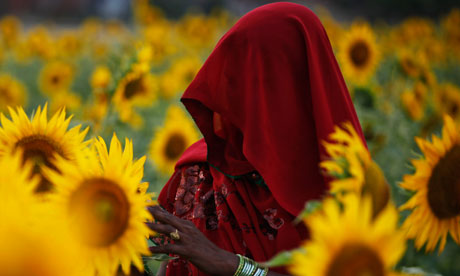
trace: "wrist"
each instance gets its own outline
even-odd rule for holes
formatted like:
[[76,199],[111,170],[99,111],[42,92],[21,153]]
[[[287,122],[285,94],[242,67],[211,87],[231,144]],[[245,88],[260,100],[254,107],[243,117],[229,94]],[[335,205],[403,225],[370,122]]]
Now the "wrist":
[[221,272],[220,276],[233,276],[237,269],[239,264],[239,258],[237,255],[227,251],[224,251],[221,257]]

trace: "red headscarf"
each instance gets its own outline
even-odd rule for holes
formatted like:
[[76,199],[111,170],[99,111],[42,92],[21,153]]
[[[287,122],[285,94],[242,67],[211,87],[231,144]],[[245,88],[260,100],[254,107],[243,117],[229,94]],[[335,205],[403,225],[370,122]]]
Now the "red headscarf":
[[[274,3],[257,8],[244,16],[221,39],[181,99],[203,134],[207,145],[207,162],[225,174],[235,176],[255,171],[259,172],[276,201],[292,215],[298,215],[307,200],[320,198],[326,191],[327,183],[317,167],[324,152],[321,143],[333,130],[333,126],[349,120],[362,136],[361,129],[354,108],[325,31],[318,18],[306,7],[291,3]],[[228,135],[225,140],[215,135],[213,128],[213,115],[214,111],[222,115]],[[203,142],[193,148],[198,149],[196,157],[203,154]],[[194,152],[188,151],[184,159],[194,156]]]

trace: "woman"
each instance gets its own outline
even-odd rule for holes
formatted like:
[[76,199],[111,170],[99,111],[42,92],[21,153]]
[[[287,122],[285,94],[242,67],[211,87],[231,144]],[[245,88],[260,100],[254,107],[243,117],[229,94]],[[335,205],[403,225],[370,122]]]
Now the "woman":
[[[306,7],[290,3],[274,3],[257,8],[240,19],[222,38],[184,94],[181,100],[205,137],[188,149],[177,164],[175,173],[161,191],[159,202],[168,212],[156,207],[150,210],[159,223],[150,225],[153,230],[171,237],[173,243],[151,248],[152,252],[176,254],[181,257],[163,266],[159,275],[241,275],[239,265],[252,260],[259,262],[267,261],[278,252],[296,247],[309,235],[304,226],[292,224],[293,220],[303,208],[306,201],[321,198],[327,190],[327,179],[319,172],[318,165],[325,152],[320,143],[333,131],[333,126],[349,120],[361,134],[357,117],[325,31],[317,17]],[[287,274],[283,267],[267,271],[270,276]],[[257,267],[252,271],[259,275],[266,275]],[[239,257],[235,253],[248,257]]]

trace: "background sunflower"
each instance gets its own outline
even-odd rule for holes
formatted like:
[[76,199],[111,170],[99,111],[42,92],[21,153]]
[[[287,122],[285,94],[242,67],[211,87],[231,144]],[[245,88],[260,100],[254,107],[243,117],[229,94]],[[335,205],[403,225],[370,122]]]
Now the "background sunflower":
[[159,170],[166,175],[170,175],[174,170],[174,166],[184,151],[188,147],[198,139],[198,133],[193,123],[178,106],[172,106],[168,109],[164,125],[164,126],[156,130],[156,133],[151,142],[150,149],[150,156],[153,162],[157,165]]
[[372,28],[366,23],[354,23],[343,37],[339,45],[338,52],[338,57],[340,60],[342,67],[342,71],[345,77],[354,83],[361,85],[365,84],[374,73],[380,60],[380,51]]

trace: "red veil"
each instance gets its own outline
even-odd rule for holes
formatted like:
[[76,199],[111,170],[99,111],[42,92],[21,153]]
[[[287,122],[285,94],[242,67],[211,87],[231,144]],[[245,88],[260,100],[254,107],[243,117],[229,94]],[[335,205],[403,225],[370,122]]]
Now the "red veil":
[[[211,168],[213,190],[217,191],[222,182],[235,186],[239,193],[248,193],[243,198],[243,208],[232,207],[229,197],[226,204],[237,220],[246,213],[251,213],[249,205],[254,207],[254,212],[265,212],[261,209],[273,204],[280,210],[278,214],[288,220],[300,212],[307,200],[322,198],[327,188],[327,181],[319,170],[318,165],[324,153],[321,143],[333,130],[333,126],[349,120],[362,136],[361,129],[354,108],[325,31],[318,18],[306,7],[291,3],[275,3],[260,7],[243,16],[221,39],[181,99],[203,134],[205,142],[201,140],[186,151],[176,167],[178,172],[183,165],[207,161]],[[252,256],[259,261],[267,259],[283,246],[270,251],[256,231],[254,238],[263,246],[251,245],[250,237],[242,237]],[[254,171],[258,172],[268,187],[267,193],[259,187],[240,190],[237,178]],[[162,191],[158,201],[172,212],[175,191],[180,184],[174,175]],[[225,140],[214,134],[213,125],[213,112],[222,114],[228,135]],[[281,243],[287,243],[286,247],[294,247],[305,234],[284,236],[278,234]],[[233,241],[231,246],[214,239],[205,229],[200,229],[221,247],[234,252],[239,250]],[[258,254],[261,249],[265,254]]]

